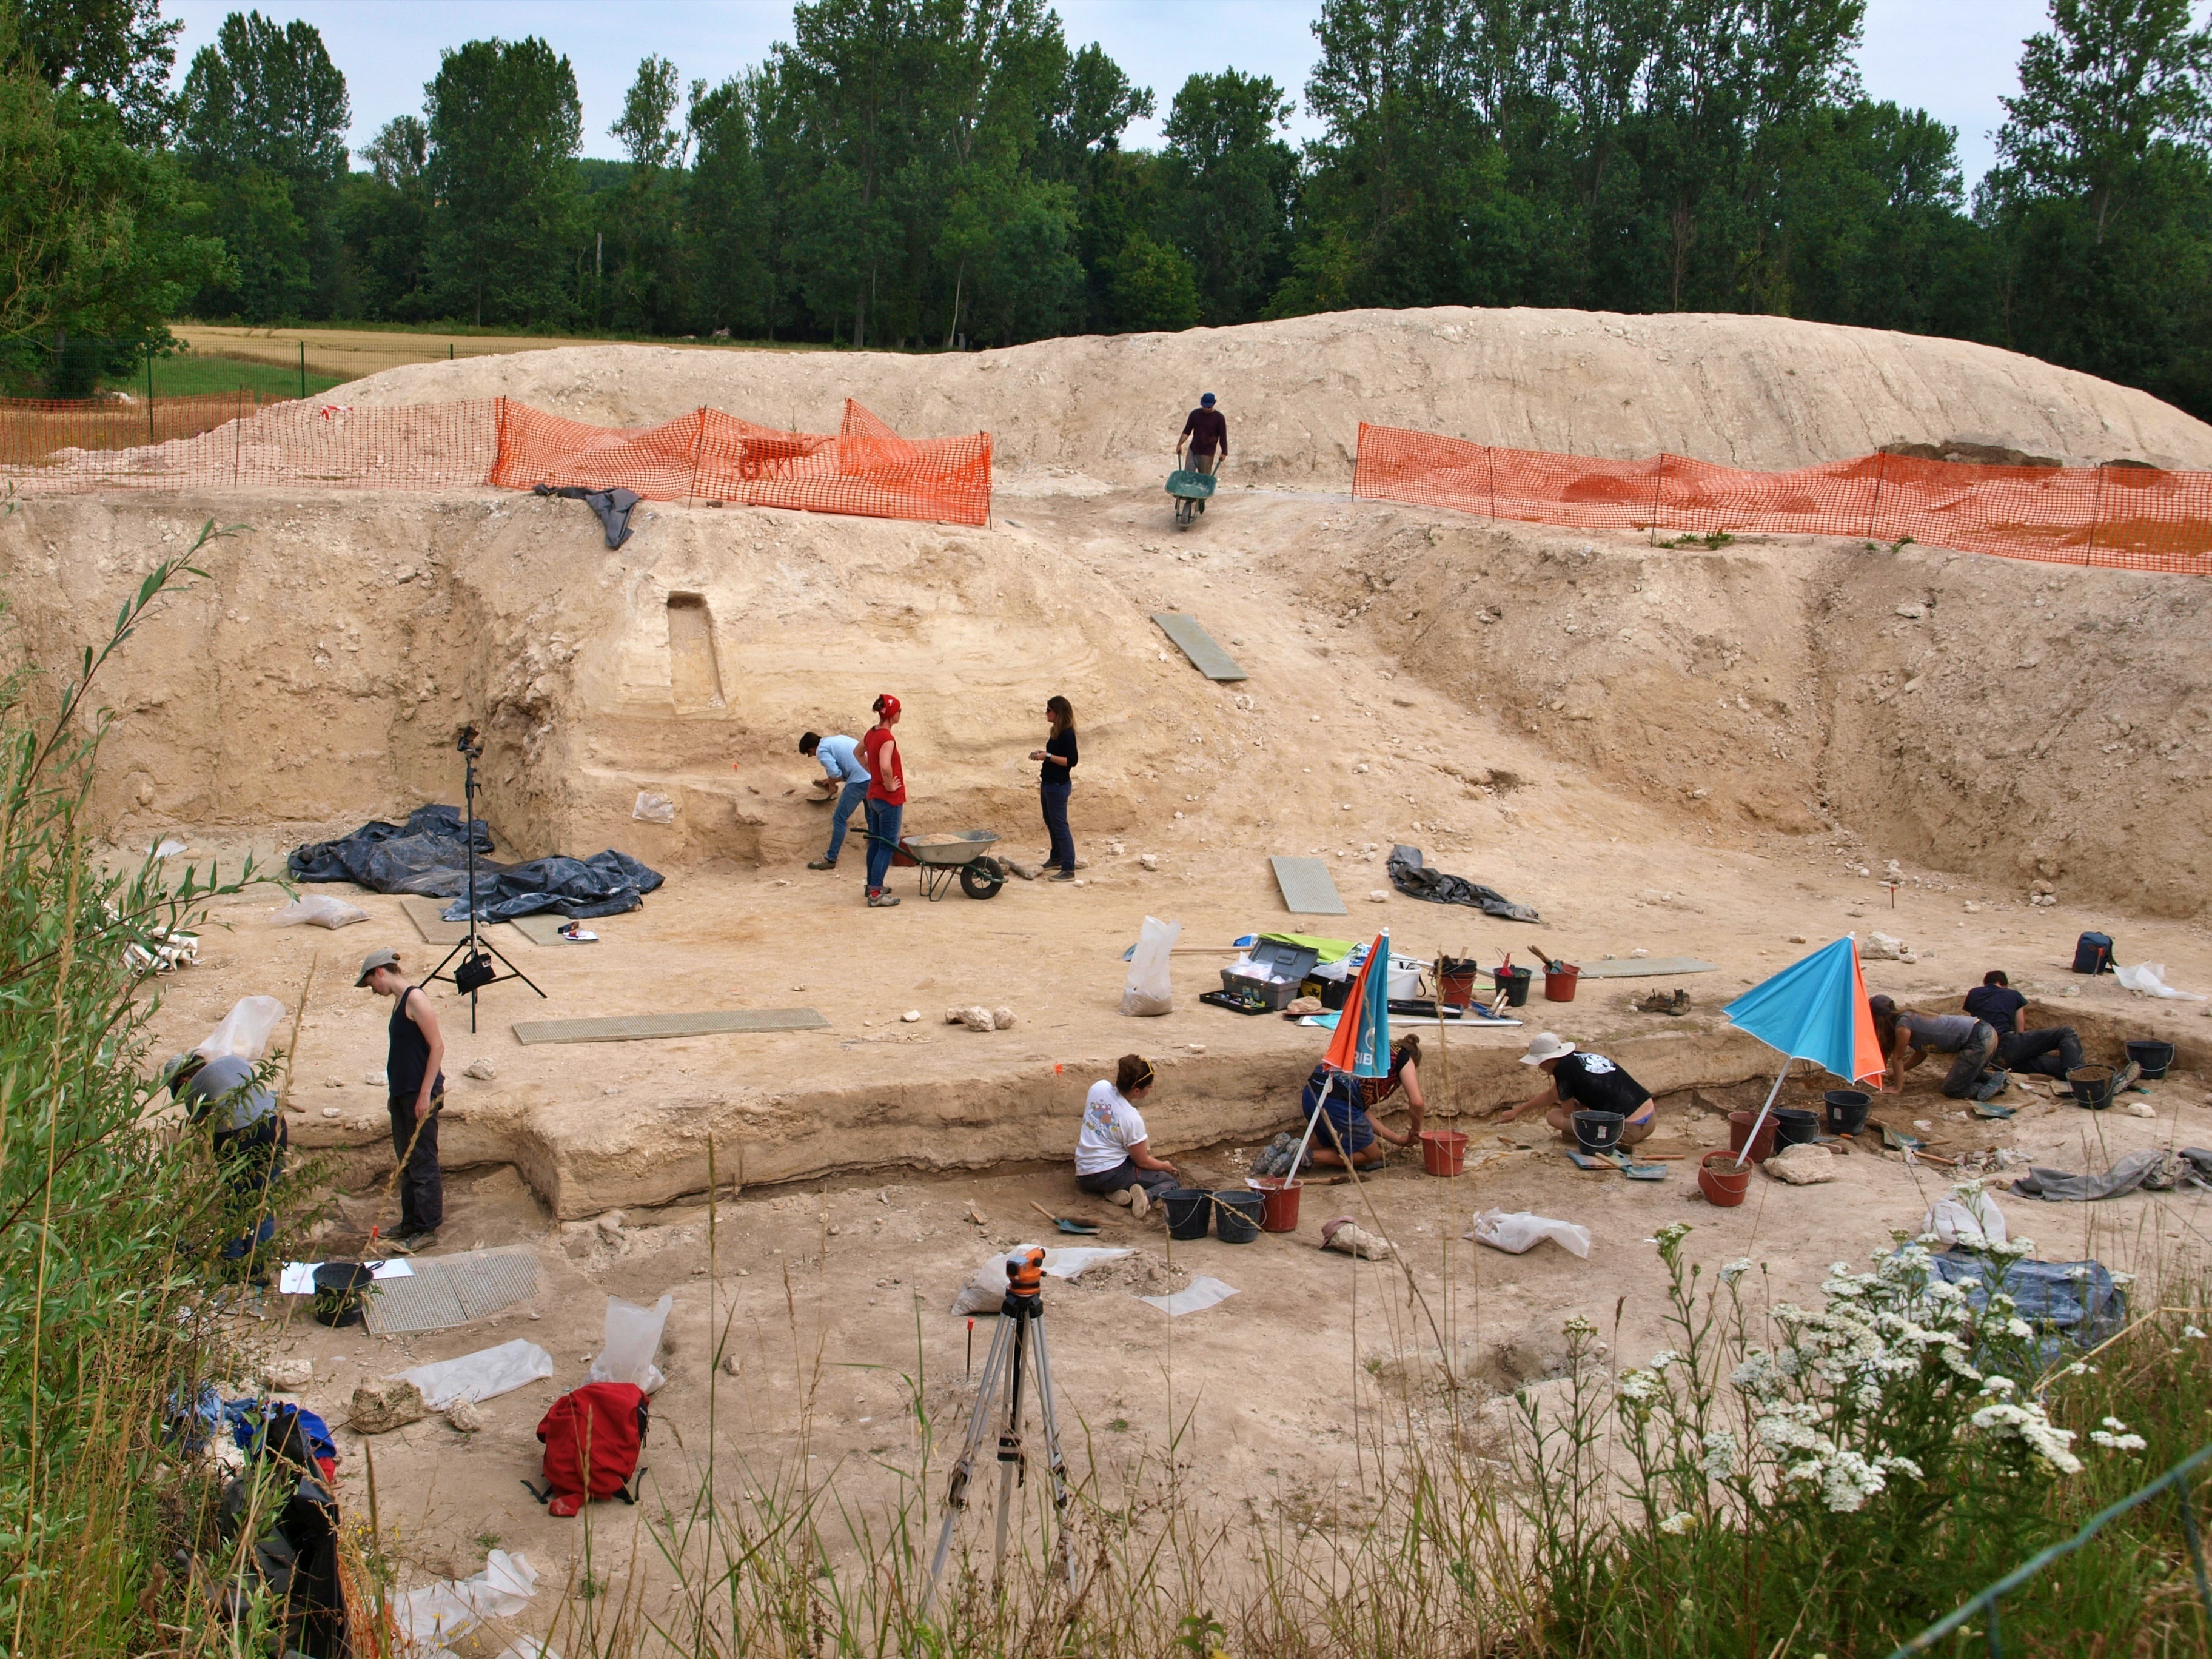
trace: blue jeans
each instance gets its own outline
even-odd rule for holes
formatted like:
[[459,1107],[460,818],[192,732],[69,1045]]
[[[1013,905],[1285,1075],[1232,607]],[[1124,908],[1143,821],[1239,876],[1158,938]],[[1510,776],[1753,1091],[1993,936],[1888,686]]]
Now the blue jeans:
[[868,782],[865,780],[845,781],[833,808],[829,843],[824,857],[832,864],[836,861],[848,833],[849,817],[866,801]]
[[1040,790],[1042,817],[1051,839],[1048,863],[1057,863],[1063,871],[1072,874],[1075,866],[1075,854],[1068,819],[1068,808],[1072,793],[1072,783],[1040,782]]
[[902,806],[872,798],[866,800],[866,822],[868,841],[866,864],[866,891],[871,894],[880,892],[900,837]]

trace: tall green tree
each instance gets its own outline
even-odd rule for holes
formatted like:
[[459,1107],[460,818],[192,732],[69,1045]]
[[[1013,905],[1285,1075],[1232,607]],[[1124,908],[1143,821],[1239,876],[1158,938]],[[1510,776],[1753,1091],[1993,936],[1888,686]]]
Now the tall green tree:
[[577,160],[582,135],[581,107],[572,66],[543,40],[531,36],[520,41],[477,40],[442,54],[439,75],[426,87],[427,179],[433,204],[428,248],[430,275],[447,303],[475,322],[550,325],[567,320],[576,308]]
[[702,331],[754,334],[770,327],[775,280],[769,257],[771,217],[755,138],[756,88],[733,76],[711,91],[695,90],[685,120],[695,159],[688,183],[686,213],[694,229],[691,246],[696,270],[694,302]]
[[386,123],[360,154],[369,171],[346,176],[341,209],[348,258],[362,314],[380,320],[420,321],[434,314],[427,269],[430,204],[427,178],[428,133],[424,122],[414,116],[399,116]]
[[155,145],[165,140],[173,113],[167,85],[175,63],[174,39],[183,27],[182,21],[161,18],[159,0],[14,0],[21,17],[19,41],[50,87],[70,88],[110,104],[121,117],[125,133],[134,144]]
[[1203,320],[1211,325],[1234,323],[1256,316],[1288,272],[1291,222],[1298,173],[1297,155],[1281,137],[1295,108],[1269,76],[1243,75],[1231,67],[1217,75],[1194,74],[1175,96],[1164,128],[1170,185],[1176,197],[1176,237],[1195,270]]

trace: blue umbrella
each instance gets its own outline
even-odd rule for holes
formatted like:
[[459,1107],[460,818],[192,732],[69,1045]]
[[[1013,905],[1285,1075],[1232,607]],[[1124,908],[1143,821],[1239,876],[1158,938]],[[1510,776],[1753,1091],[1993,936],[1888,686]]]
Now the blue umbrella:
[[1813,952],[1743,994],[1722,1011],[1735,1024],[1785,1055],[1784,1066],[1754,1122],[1737,1164],[1741,1168],[1764,1124],[1793,1059],[1809,1060],[1850,1082],[1880,1075],[1884,1069],[1854,937],[1849,934]]
[[[1387,928],[1372,943],[1364,964],[1352,977],[1334,1035],[1322,1061],[1330,1074],[1329,1087],[1336,1087],[1335,1077],[1381,1078],[1389,1076],[1391,1063],[1388,984],[1391,952]],[[1311,1115],[1290,1168],[1294,1176],[1300,1170],[1326,1103]]]

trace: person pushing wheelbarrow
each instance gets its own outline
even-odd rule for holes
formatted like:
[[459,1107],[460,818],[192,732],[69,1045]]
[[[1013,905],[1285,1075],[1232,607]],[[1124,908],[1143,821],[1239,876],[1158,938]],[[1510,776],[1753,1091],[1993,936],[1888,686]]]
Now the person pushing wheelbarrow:
[[1202,394],[1199,406],[1189,412],[1176,446],[1177,471],[1170,476],[1166,488],[1176,499],[1176,520],[1179,528],[1187,529],[1195,515],[1204,514],[1219,464],[1228,454],[1229,444],[1225,418],[1216,407],[1216,395],[1209,392]]

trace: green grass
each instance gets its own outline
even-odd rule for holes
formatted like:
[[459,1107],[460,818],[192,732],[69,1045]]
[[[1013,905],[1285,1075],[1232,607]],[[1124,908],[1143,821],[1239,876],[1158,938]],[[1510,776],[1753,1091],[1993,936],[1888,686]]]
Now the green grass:
[[[209,355],[185,353],[154,360],[152,389],[157,398],[234,392],[242,387],[267,395],[299,397],[302,380],[297,368]],[[106,388],[142,397],[148,387],[143,365],[133,376],[108,378],[101,382]],[[340,380],[310,371],[306,377],[307,395],[319,395],[343,383]]]

